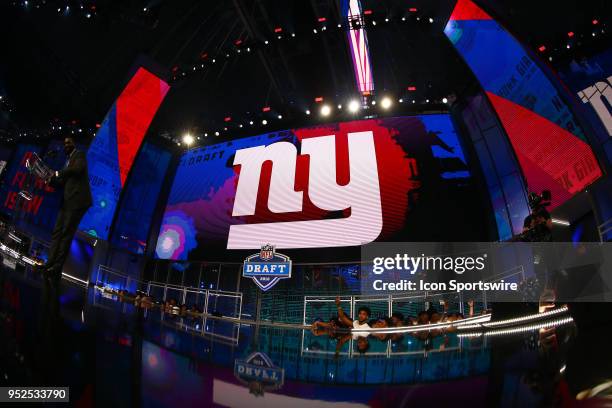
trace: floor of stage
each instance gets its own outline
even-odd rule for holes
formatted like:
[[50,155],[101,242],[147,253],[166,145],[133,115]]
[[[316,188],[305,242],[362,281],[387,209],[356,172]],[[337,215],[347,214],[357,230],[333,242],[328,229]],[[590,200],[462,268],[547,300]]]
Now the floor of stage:
[[174,406],[356,406],[402,406],[425,404],[444,406],[458,403],[483,406],[504,401],[504,406],[554,405],[561,399],[601,382],[612,360],[606,334],[601,327],[577,330],[574,324],[558,327],[553,333],[536,330],[490,337],[462,337],[453,332],[442,335],[429,333],[388,336],[369,335],[367,351],[360,353],[356,340],[325,335],[317,336],[309,331],[268,327],[256,327],[218,320],[179,317],[134,307],[94,289],[63,281],[59,290],[39,279],[3,269],[0,274],[1,293],[0,386],[69,386],[71,402],[76,406],[140,406],[151,407]]

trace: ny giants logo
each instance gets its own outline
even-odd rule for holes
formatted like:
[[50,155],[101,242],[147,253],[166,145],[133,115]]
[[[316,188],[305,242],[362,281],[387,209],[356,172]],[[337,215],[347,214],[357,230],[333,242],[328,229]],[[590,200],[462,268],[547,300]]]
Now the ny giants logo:
[[[309,176],[308,197],[315,206],[325,211],[342,211],[350,208],[350,215],[346,218],[231,225],[229,233],[227,249],[249,249],[260,248],[262,242],[274,242],[277,248],[306,248],[356,246],[374,241],[381,232],[383,225],[379,180],[373,132],[348,133],[348,150],[350,181],[345,185],[338,185],[336,177],[336,148],[334,135],[302,139],[300,155],[309,155]],[[287,142],[279,142],[266,146],[260,146],[237,150],[233,165],[241,165],[232,216],[237,217],[254,215],[260,183],[262,165],[267,161],[273,162],[267,206],[272,213],[294,213],[303,211],[304,192],[294,190],[296,174],[297,150],[294,144]]]
[[600,119],[607,131],[609,136],[612,136],[612,113],[609,107],[612,106],[612,76],[609,76],[607,79],[597,82],[592,86],[586,88],[579,92],[578,93],[578,97],[586,104],[590,104]]

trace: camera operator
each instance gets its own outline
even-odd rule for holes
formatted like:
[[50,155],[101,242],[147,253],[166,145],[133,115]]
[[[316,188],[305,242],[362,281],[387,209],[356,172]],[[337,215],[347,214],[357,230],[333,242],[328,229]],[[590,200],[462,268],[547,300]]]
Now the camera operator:
[[546,190],[539,195],[533,192],[529,193],[528,197],[531,214],[526,217],[524,221],[523,232],[513,238],[513,241],[526,242],[552,242],[552,220],[550,214],[545,207],[550,205],[551,196],[550,191]]

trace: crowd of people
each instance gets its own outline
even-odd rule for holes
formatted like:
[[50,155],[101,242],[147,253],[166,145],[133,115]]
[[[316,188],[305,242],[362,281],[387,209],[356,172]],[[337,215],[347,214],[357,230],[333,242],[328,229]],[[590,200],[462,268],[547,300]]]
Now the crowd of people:
[[117,290],[109,288],[104,288],[103,291],[117,297],[119,301],[132,304],[137,307],[145,309],[158,309],[167,314],[175,316],[186,317],[200,317],[203,315],[203,311],[196,305],[179,304],[176,299],[170,298],[164,301],[159,301],[143,292],[138,291],[133,293],[123,289]]
[[[448,312],[448,302],[442,300],[441,305],[443,310],[441,312],[436,310],[433,306],[429,306],[427,310],[422,310],[415,316],[410,316],[406,317],[400,312],[393,312],[390,317],[371,318],[372,314],[370,308],[366,306],[362,306],[358,308],[357,319],[353,320],[348,317],[341,306],[341,301],[338,296],[335,300],[338,314],[327,321],[318,320],[313,323],[312,328],[316,330],[319,329],[331,330],[340,329],[344,330],[349,329],[356,330],[370,328],[404,327],[457,321],[464,318],[464,314],[459,312]],[[470,299],[467,303],[470,317],[474,315],[474,301]]]
[[[370,308],[366,306],[359,307],[357,311],[357,319],[352,319],[346,314],[341,305],[341,300],[338,296],[335,300],[337,315],[327,321],[317,320],[312,324],[311,329],[314,335],[327,335],[338,340],[336,352],[340,351],[344,343],[352,338],[356,341],[358,352],[365,353],[369,348],[368,336],[371,336],[382,341],[390,340],[396,342],[405,336],[401,333],[391,333],[362,331],[369,328],[379,329],[393,327],[406,327],[439,323],[450,323],[465,318],[462,312],[449,312],[448,301],[441,301],[442,311],[438,311],[430,305],[426,310],[422,310],[415,316],[406,317],[400,312],[395,312],[387,317],[371,318],[372,314]],[[410,333],[410,335],[420,340],[426,341],[455,330],[453,326],[441,328],[437,327],[430,330],[419,331]],[[474,316],[474,301],[468,300],[468,317]]]

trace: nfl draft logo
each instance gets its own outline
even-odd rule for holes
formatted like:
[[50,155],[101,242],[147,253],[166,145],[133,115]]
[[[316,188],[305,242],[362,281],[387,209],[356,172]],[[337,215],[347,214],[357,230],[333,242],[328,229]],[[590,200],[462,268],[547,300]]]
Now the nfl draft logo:
[[237,379],[248,386],[251,393],[257,396],[262,396],[266,390],[276,390],[281,388],[284,383],[284,369],[274,365],[270,358],[265,353],[259,352],[254,352],[244,360],[239,359],[235,360],[234,370],[234,374]]
[[262,246],[260,252],[246,258],[243,265],[243,277],[251,278],[257,286],[266,291],[273,287],[280,279],[291,278],[291,270],[292,262],[288,256],[275,252],[275,248],[269,244]]

